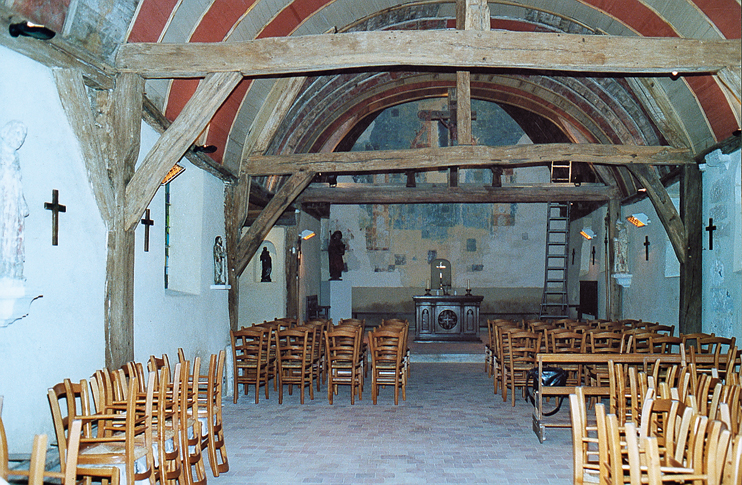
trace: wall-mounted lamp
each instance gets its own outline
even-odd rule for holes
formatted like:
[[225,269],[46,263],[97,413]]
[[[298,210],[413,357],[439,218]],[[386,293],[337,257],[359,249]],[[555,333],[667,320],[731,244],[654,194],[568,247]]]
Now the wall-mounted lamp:
[[590,240],[597,236],[591,228],[586,227],[581,230],[580,232],[580,236],[581,234],[585,239]]
[[164,185],[174,180],[178,176],[185,171],[185,167],[182,166],[176,163],[170,170],[166,175],[160,185]]
[[651,222],[646,214],[642,213],[637,213],[631,215],[627,217],[627,221],[628,221],[637,227],[642,227],[647,225]]
[[307,240],[315,236],[315,233],[310,230],[306,229],[299,233],[299,238],[302,240]]
[[217,151],[217,147],[213,145],[194,145],[192,149],[194,152],[199,153],[199,152],[204,153],[213,153]]
[[28,21],[18,22],[20,23],[9,24],[9,33],[12,37],[25,36],[34,38],[40,40],[49,40],[55,36],[55,32],[48,28],[42,25],[32,23]]

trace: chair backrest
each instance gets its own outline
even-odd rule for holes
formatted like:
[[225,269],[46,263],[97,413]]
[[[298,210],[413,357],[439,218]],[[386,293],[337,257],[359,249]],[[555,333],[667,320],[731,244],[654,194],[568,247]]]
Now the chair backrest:
[[587,346],[589,353],[619,353],[622,336],[622,334],[608,331],[594,331],[588,333],[589,340]]
[[404,344],[404,336],[402,331],[398,329],[388,329],[378,328],[369,333],[369,346],[372,359],[372,365],[376,366],[380,364],[391,365],[395,365],[398,372],[401,368],[401,364],[405,353]]
[[270,339],[271,331],[269,327],[254,326],[234,331],[233,329],[230,333],[232,343],[233,361],[234,365],[243,364],[251,364],[256,366],[261,366],[266,364],[268,359],[268,351],[270,344]]
[[535,363],[536,355],[540,352],[542,335],[538,333],[526,331],[512,331],[504,334],[503,343],[503,352],[508,354],[509,365],[520,364]]
[[555,353],[583,353],[585,350],[585,343],[584,334],[567,329],[556,329],[548,332],[549,340],[550,340],[549,345],[548,352]]
[[351,362],[355,363],[359,360],[360,354],[360,349],[363,333],[360,327],[341,327],[330,330],[324,333],[327,356],[331,364],[338,361]]
[[299,326],[292,329],[281,330],[275,333],[276,353],[279,367],[292,363],[296,363],[305,365],[311,364],[313,348],[310,339],[310,335],[315,335],[315,328],[303,326]]

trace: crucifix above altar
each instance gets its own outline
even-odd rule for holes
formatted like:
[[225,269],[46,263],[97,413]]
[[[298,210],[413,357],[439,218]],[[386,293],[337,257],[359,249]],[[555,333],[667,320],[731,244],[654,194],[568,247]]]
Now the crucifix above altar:
[[451,287],[451,263],[445,259],[434,259],[431,263],[431,275],[429,288],[432,289],[442,290],[442,294],[447,294]]

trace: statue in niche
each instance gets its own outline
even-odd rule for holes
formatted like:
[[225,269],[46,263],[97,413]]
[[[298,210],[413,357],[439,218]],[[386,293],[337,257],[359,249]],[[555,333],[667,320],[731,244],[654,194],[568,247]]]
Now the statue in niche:
[[2,213],[0,217],[0,279],[8,278],[23,281],[23,266],[25,258],[24,237],[25,218],[29,215],[29,210],[23,194],[19,158],[17,152],[24,142],[27,132],[25,125],[19,121],[14,120],[7,123],[0,132],[0,209]]
[[625,223],[621,221],[616,221],[616,237],[614,238],[615,248],[614,273],[619,274],[625,274],[629,273],[628,266],[627,252],[628,246],[628,231]]
[[264,246],[260,256],[260,258],[262,265],[261,282],[271,282],[272,260],[268,248]]
[[222,239],[221,236],[216,236],[213,249],[214,267],[214,285],[226,285],[226,253],[222,243]]
[[343,256],[345,252],[346,247],[342,240],[342,231],[336,230],[331,236],[328,246],[330,280],[341,280],[341,277],[344,266]]

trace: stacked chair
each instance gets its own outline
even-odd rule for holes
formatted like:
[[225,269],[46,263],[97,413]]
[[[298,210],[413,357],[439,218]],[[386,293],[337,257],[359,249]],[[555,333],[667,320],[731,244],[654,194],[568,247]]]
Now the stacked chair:
[[[90,379],[74,383],[67,379],[49,389],[48,396],[62,467],[62,473],[69,473],[85,479],[86,483],[97,481],[110,484],[143,482],[169,484],[205,484],[207,480],[202,450],[207,450],[212,471],[215,477],[229,469],[224,442],[221,407],[225,352],[210,356],[208,374],[200,375],[200,357],[193,358],[192,365],[179,349],[179,359],[172,368],[167,356],[149,358],[146,374],[142,364],[131,362],[116,370],[99,369]],[[76,455],[76,464],[69,470],[70,457]],[[69,447],[78,442],[79,453]]]
[[[699,373],[693,364],[662,368],[656,364],[649,375],[635,368],[626,368],[611,363],[611,397],[608,409],[602,402],[595,405],[595,426],[588,426],[585,396],[581,386],[570,397],[573,439],[574,483],[580,484],[598,479],[603,484],[647,484],[686,483],[710,485],[742,484],[742,435],[740,431],[740,385],[733,376],[728,383],[706,373]],[[590,475],[595,475],[592,480],[586,479]]]

